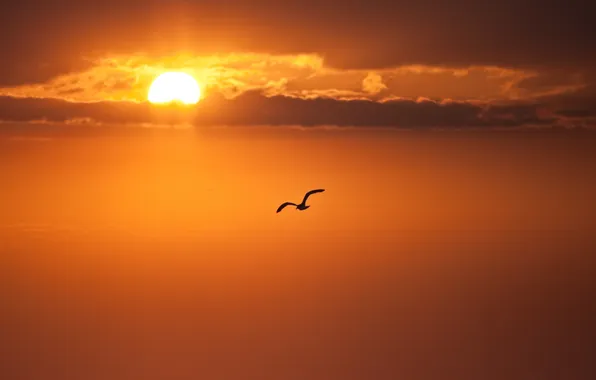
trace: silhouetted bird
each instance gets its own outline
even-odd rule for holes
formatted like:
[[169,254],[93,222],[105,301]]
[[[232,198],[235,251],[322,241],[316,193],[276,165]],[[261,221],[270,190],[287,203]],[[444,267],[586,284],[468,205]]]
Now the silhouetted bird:
[[302,202],[303,203],[297,204],[290,202],[283,203],[277,210],[277,213],[281,212],[286,206],[295,206],[297,210],[301,210],[300,211],[308,209],[310,206],[306,206],[306,202],[309,196],[316,193],[324,192],[326,190],[322,189],[315,189],[317,190],[312,190],[306,193],[302,201]]

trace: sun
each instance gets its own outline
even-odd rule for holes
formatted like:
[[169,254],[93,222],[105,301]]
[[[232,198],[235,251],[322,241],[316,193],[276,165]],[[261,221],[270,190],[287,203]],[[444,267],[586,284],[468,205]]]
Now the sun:
[[151,85],[148,94],[148,101],[154,104],[164,104],[177,101],[187,105],[195,104],[199,102],[201,95],[201,90],[196,80],[189,74],[181,72],[167,72],[158,76]]

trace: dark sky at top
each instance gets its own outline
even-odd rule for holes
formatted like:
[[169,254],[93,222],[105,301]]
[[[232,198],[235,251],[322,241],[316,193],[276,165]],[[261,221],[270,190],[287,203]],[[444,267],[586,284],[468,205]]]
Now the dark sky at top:
[[20,83],[39,79],[76,65],[81,56],[102,51],[132,52],[141,51],[170,52],[182,49],[200,53],[233,50],[259,51],[273,53],[318,52],[324,55],[330,65],[347,68],[357,67],[374,68],[405,64],[537,66],[592,67],[596,60],[596,51],[593,47],[595,5],[587,1],[519,1],[511,0],[487,2],[457,0],[448,2],[422,1],[276,1],[111,1],[93,2],[71,1],[41,1],[23,0],[5,6],[0,16],[2,63],[1,78],[4,83]]

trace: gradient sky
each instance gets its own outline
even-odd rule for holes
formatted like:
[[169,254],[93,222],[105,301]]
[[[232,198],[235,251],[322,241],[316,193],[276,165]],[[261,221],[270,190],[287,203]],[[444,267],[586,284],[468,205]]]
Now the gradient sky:
[[[452,380],[591,380],[595,378],[596,210],[596,51],[593,47],[595,5],[585,1],[415,1],[165,1],[20,1],[0,10],[0,378],[32,380],[196,380]],[[199,82],[204,96],[196,106],[155,106],[145,100],[153,78],[169,69],[190,72]],[[311,198],[309,210],[274,212],[283,201],[299,200],[311,188],[327,189]]]

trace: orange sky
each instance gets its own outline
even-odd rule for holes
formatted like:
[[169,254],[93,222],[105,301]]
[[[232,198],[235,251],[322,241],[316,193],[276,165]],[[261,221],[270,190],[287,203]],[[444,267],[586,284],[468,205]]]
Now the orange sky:
[[[344,130],[340,128],[326,130],[254,128],[205,129],[197,132],[174,130],[128,136],[33,139],[3,141],[3,171],[10,182],[2,198],[3,206],[3,224],[23,223],[107,228],[113,226],[121,229],[143,227],[169,231],[203,229],[269,229],[284,224],[298,228],[365,229],[535,229],[587,227],[594,221],[591,208],[586,205],[596,184],[591,173],[593,155],[590,150],[593,136],[580,133],[576,135],[510,132],[431,132],[418,134],[411,132]],[[285,212],[277,216],[273,211],[285,200],[298,200],[307,189],[325,187],[327,192],[312,197],[313,208],[307,213]]]
[[[595,211],[592,199],[595,190],[593,137],[579,133],[367,131],[359,129],[284,129],[248,128],[190,131],[146,129],[127,136],[118,131],[37,138],[2,139],[0,215],[0,302],[4,308],[0,325],[5,359],[0,367],[1,374],[18,374],[27,379],[99,378],[126,380],[132,376],[150,379],[237,378],[368,378],[372,370],[380,380],[409,375],[422,379],[437,379],[448,370],[467,380],[486,372],[522,380],[527,372],[540,373],[548,380],[564,361],[575,378],[588,380],[593,356],[583,356],[593,327],[592,298]],[[312,197],[310,210],[274,212],[280,202],[296,199],[313,186],[328,190]]]
[[[415,1],[252,0],[138,1],[22,0],[5,5],[0,13],[0,351],[0,379],[175,380],[197,379],[356,380],[464,380],[593,379],[594,306],[596,195],[595,161],[596,89],[593,6],[575,1]],[[157,105],[147,102],[148,89],[158,74],[182,70],[198,80],[203,96],[197,105]],[[298,201],[313,187],[327,190],[309,198],[309,210],[274,212],[283,201]]]

